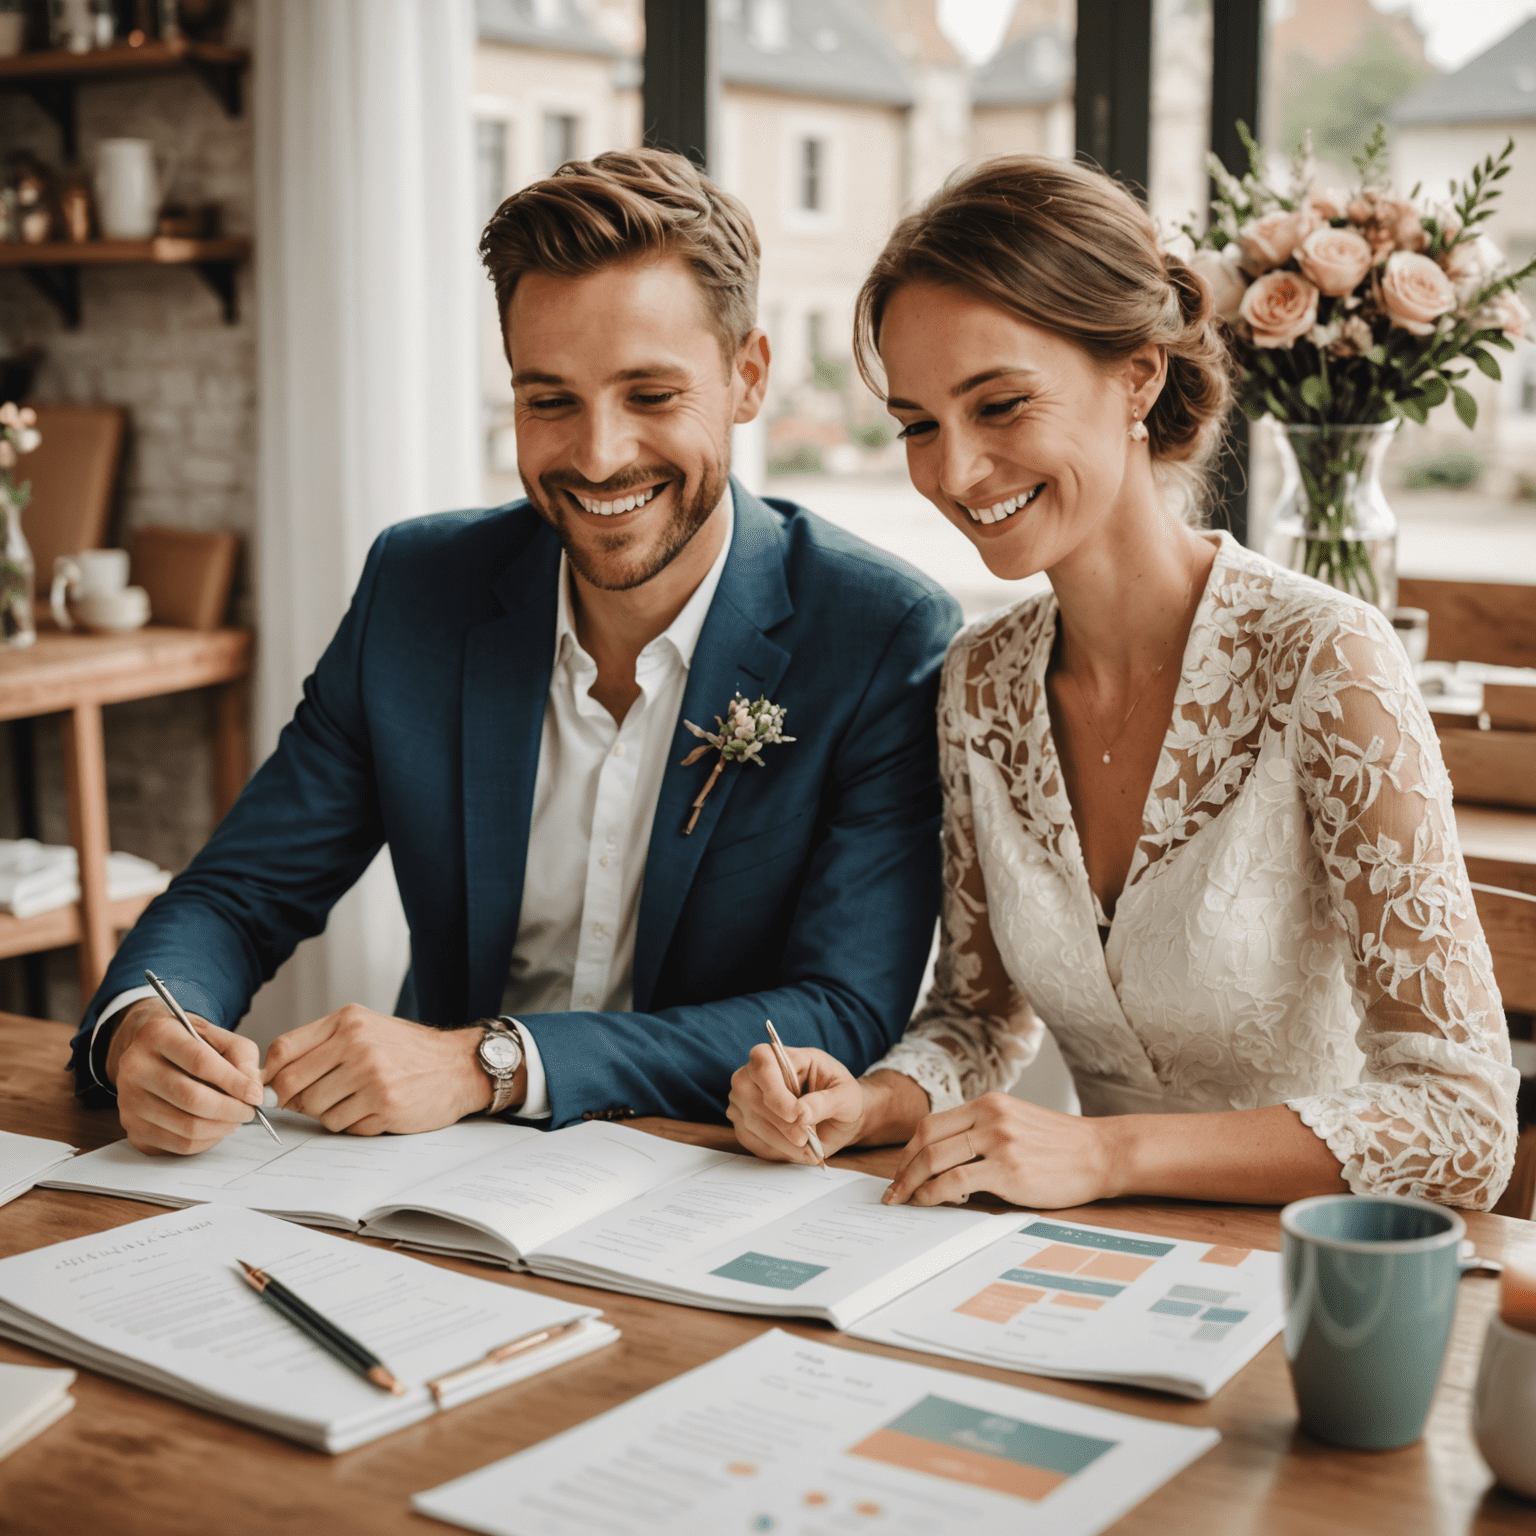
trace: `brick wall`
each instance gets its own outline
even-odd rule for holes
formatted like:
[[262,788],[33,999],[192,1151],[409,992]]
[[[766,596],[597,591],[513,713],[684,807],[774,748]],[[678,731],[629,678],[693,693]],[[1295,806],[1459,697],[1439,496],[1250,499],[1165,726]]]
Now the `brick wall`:
[[[249,543],[255,524],[255,375],[253,293],[249,270],[240,275],[240,323],[225,326],[218,301],[192,269],[126,268],[87,270],[82,275],[82,325],[72,333],[19,273],[0,273],[0,337],[13,348],[37,343],[47,354],[32,397],[39,401],[112,403],[129,410],[130,430],[112,542],[127,543],[134,529],[148,524],[239,532]],[[109,707],[106,724],[112,845],[179,870],[212,831],[208,699],[200,692]],[[203,85],[189,74],[88,86],[79,92],[81,163],[93,169],[100,139],[121,136],[149,138],[176,157],[170,194],[176,201],[221,204],[226,234],[254,235],[250,112],[231,120]],[[57,722],[45,719],[34,728],[41,835],[53,843],[67,840]],[[0,95],[0,151],[25,146],[57,166],[61,145],[53,125],[29,99]],[[48,1011],[59,1019],[78,1012],[72,950],[47,957]],[[0,753],[0,837],[17,833],[13,745],[7,741]],[[0,962],[0,1008],[20,1008],[24,999],[21,962]],[[235,0],[228,40],[246,45],[251,33],[251,0]],[[236,575],[235,620],[252,620],[246,560]]]

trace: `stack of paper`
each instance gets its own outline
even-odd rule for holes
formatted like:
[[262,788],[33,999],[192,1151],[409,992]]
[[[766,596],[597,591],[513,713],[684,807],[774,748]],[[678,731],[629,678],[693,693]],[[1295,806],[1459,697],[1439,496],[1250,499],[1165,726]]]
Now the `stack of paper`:
[[528,1450],[413,1498],[418,1512],[492,1536],[588,1536],[596,1530],[638,1536],[716,1536],[725,1532],[888,1532],[914,1536],[1093,1536],[1218,1442],[1219,1433],[1125,1415],[950,1372],[816,1344],[775,1331]]
[[65,1143],[7,1132],[0,1130],[0,1206],[16,1198],[43,1180],[45,1175],[72,1159],[76,1149]]
[[72,1370],[39,1368],[0,1363],[0,1459],[4,1458],[68,1413],[75,1405],[69,1390],[77,1374]]
[[[74,847],[42,844],[32,839],[0,840],[0,911],[24,919],[79,901],[78,856]],[[113,901],[161,893],[168,885],[172,875],[148,860],[123,852],[112,852],[107,859],[108,898]]]
[[[449,1408],[603,1346],[619,1336],[593,1309],[473,1277],[232,1207],[205,1205],[0,1260],[0,1335],[119,1379],[333,1453],[345,1450],[439,1412],[428,1382],[474,1364],[505,1344],[577,1319],[585,1326],[463,1379],[442,1405]],[[348,1369],[259,1298],[239,1275],[238,1260],[256,1264],[374,1352],[408,1389],[394,1397]]]

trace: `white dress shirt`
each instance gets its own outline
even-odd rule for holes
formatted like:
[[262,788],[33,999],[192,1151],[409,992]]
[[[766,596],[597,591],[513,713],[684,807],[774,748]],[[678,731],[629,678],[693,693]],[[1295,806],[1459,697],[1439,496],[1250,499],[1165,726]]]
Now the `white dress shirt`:
[[[532,809],[520,920],[502,1004],[502,1014],[630,1010],[637,917],[651,827],[694,651],[730,549],[734,526],[733,498],[727,489],[723,546],[709,571],[670,626],[639,653],[635,676],[641,691],[620,725],[589,693],[597,677],[596,664],[581,645],[575,631],[568,560],[560,557],[554,662],[546,703]],[[534,1034],[518,1019],[527,1069],[527,1093],[519,1116],[537,1119],[550,1116],[547,1082]],[[97,1029],[124,1007],[155,993],[144,985],[116,995],[98,1017]]]
[[[625,1011],[631,1008],[634,953],[641,889],[655,807],[673,743],[692,657],[730,549],[735,512],[729,490],[725,499],[725,535],[718,558],[670,626],[639,653],[634,676],[641,692],[620,723],[590,695],[598,670],[574,631],[568,561],[561,553],[554,662],[546,705],[532,809],[521,913],[502,1010],[506,1015],[576,1010]],[[527,1093],[520,1116],[540,1119],[550,1113],[546,1081],[533,1032],[519,1023],[527,1058]]]

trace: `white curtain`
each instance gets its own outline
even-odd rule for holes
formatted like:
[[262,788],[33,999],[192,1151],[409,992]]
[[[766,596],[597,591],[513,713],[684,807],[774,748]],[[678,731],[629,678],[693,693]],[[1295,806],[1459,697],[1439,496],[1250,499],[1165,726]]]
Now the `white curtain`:
[[[471,0],[257,0],[254,99],[260,430],[256,571],[259,636],[255,729],[257,758],[269,753],[344,611],[372,540],[388,524],[433,511],[473,505],[480,500],[475,305],[481,275],[475,257],[471,107],[475,27]],[[386,853],[332,913],[326,934],[305,944],[258,998],[248,1028],[263,1041],[351,1000],[389,1012],[404,969],[408,941]]]

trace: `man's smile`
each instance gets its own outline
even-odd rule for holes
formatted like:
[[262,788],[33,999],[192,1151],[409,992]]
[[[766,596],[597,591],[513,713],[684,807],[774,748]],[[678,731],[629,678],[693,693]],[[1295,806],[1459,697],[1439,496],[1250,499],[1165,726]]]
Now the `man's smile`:
[[572,491],[566,492],[584,511],[599,516],[607,517],[618,516],[646,505],[671,482],[663,482],[613,498],[602,499],[588,496]]

